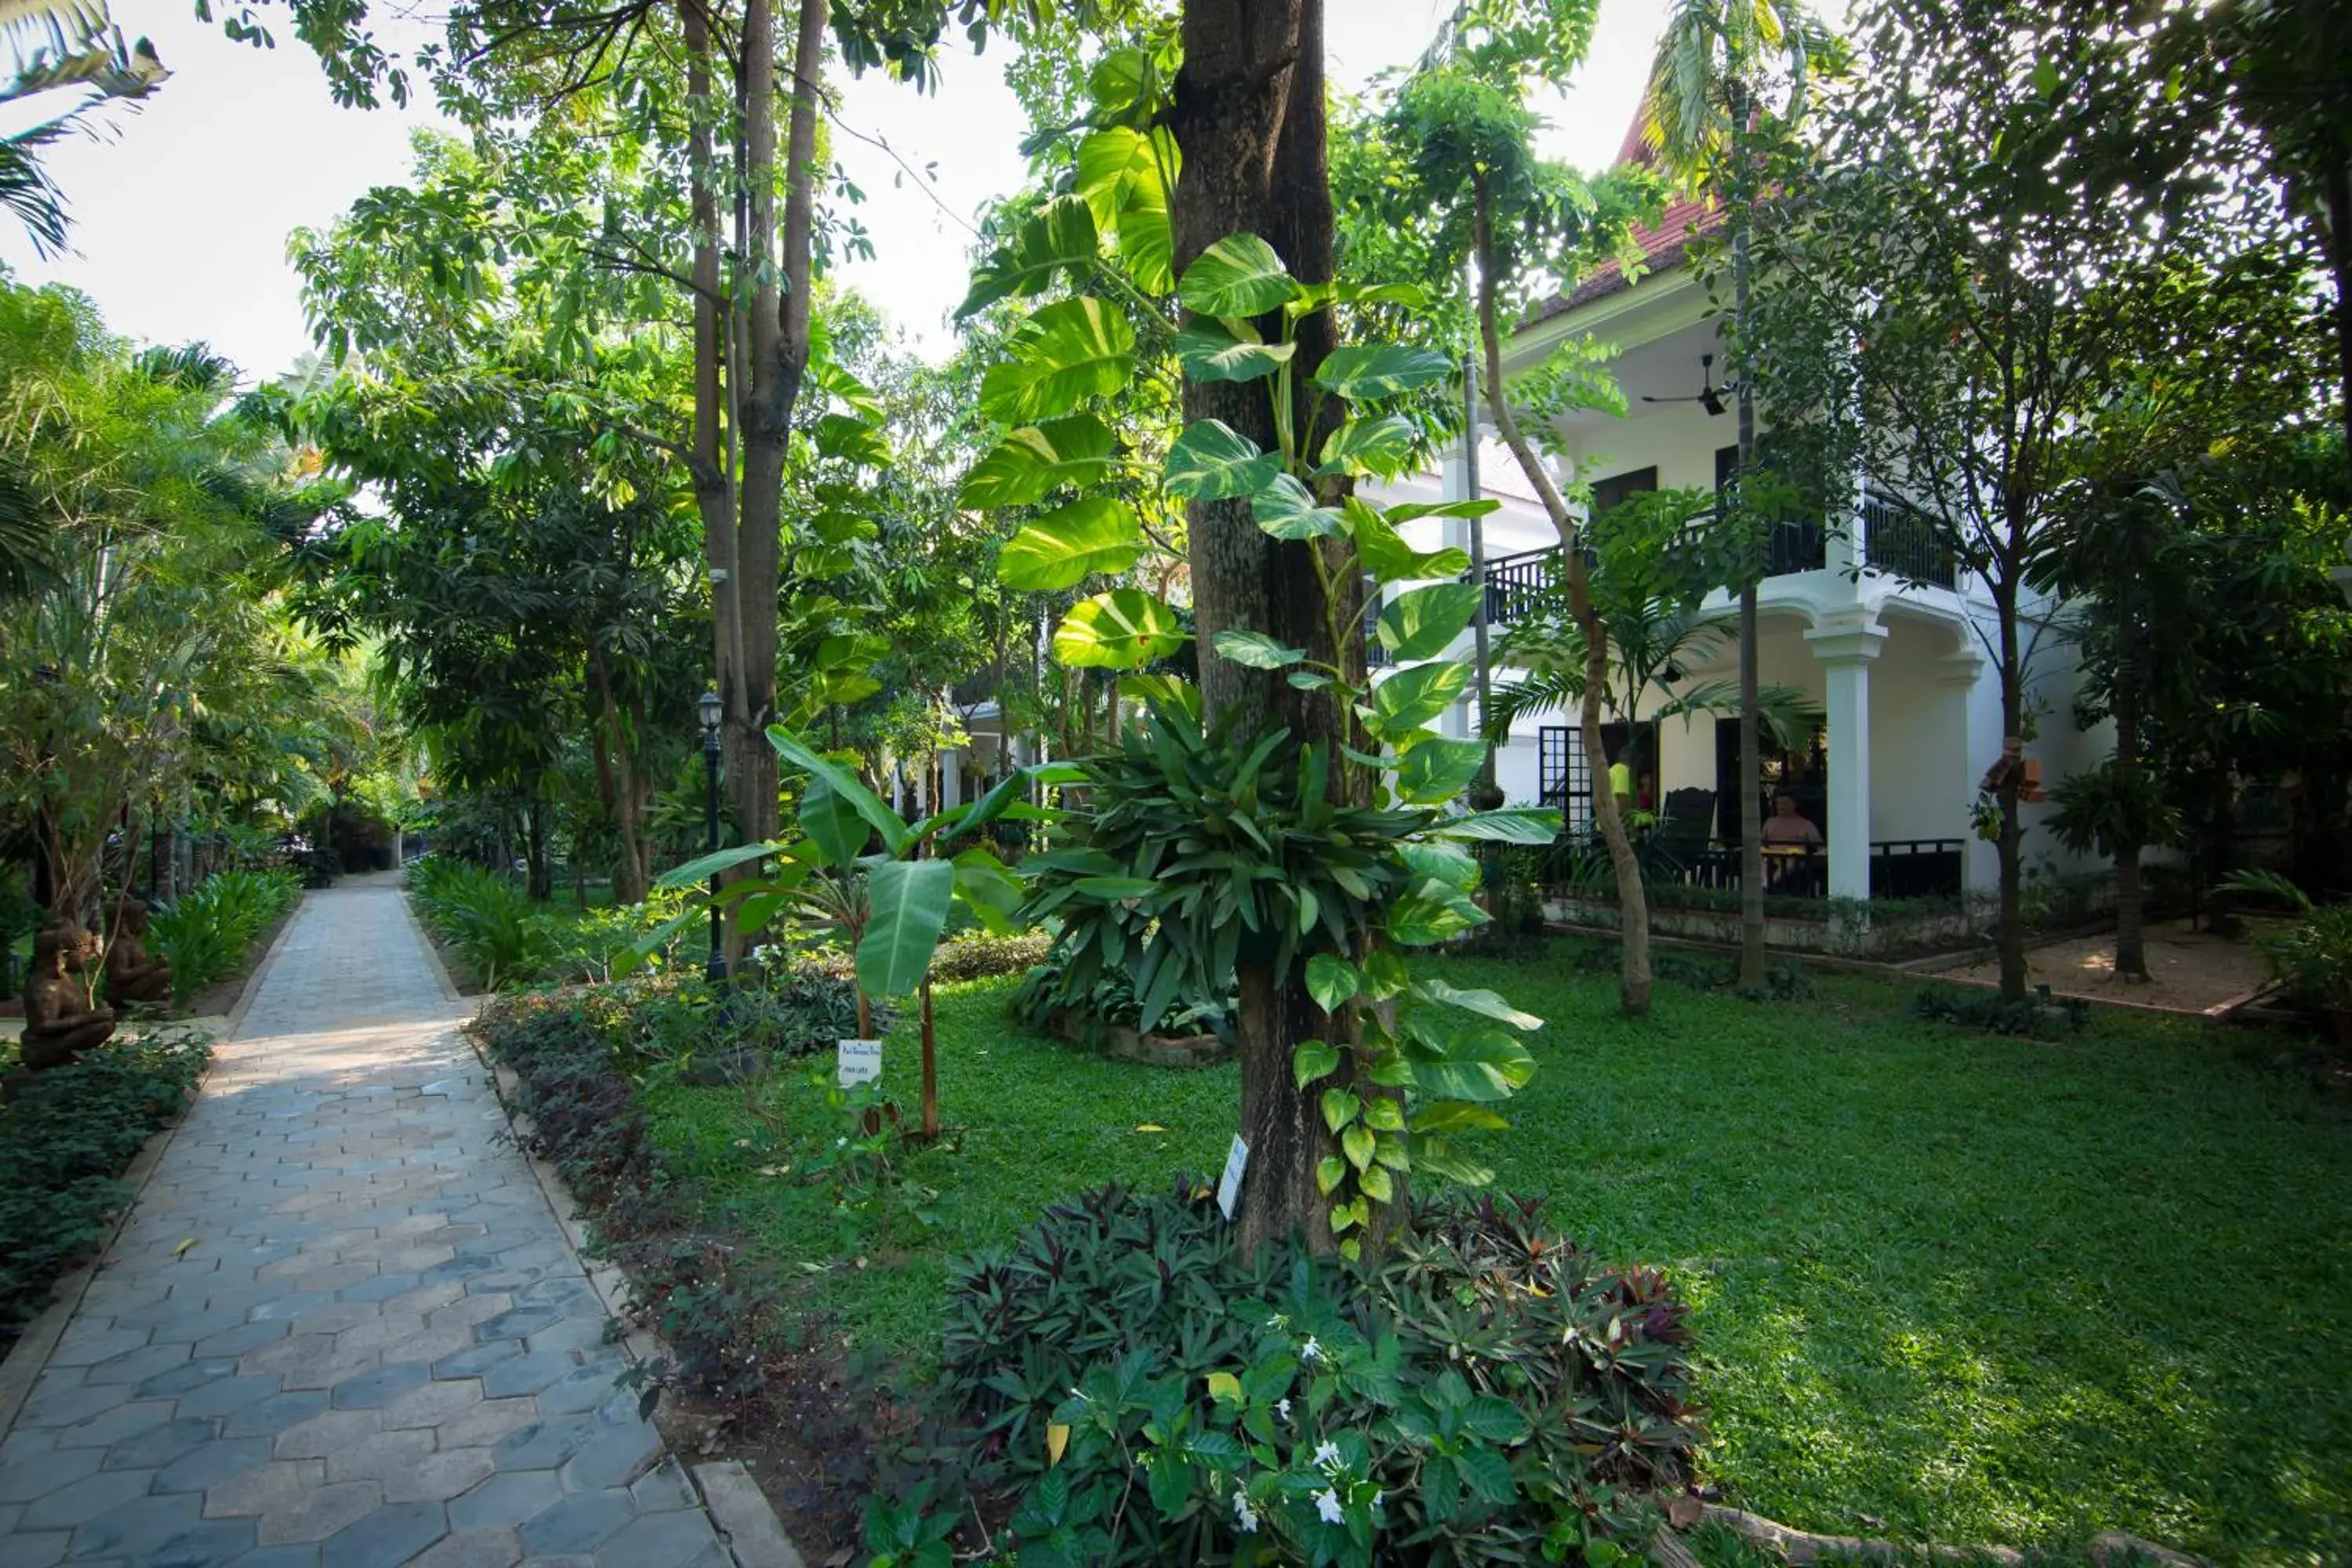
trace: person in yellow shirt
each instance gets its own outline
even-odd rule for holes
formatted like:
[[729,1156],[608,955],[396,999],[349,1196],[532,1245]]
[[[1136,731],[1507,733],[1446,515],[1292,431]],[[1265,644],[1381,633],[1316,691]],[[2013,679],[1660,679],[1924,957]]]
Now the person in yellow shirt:
[[1622,817],[1632,809],[1633,785],[1632,772],[1622,752],[1611,763],[1608,769],[1609,786]]

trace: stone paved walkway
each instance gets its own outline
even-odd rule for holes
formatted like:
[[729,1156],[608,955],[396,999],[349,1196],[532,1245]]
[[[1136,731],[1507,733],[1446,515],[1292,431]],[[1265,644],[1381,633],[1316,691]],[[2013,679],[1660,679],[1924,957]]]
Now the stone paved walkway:
[[731,1563],[677,1463],[615,1379],[625,1362],[604,1340],[606,1318],[522,1156],[496,1137],[507,1125],[484,1073],[453,1026],[467,1009],[446,995],[403,900],[388,879],[308,895],[255,998],[0,1446],[0,1568],[66,1563],[159,1568],[231,1563],[241,1568],[500,1568],[521,1562],[541,1568],[719,1568]]

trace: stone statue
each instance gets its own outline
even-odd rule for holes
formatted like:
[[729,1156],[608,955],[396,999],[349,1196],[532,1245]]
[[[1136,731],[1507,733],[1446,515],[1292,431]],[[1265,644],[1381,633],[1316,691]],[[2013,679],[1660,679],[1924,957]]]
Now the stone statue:
[[38,1070],[60,1066],[107,1040],[115,1030],[112,1010],[89,1004],[85,987],[75,978],[85,972],[95,952],[95,939],[89,933],[66,926],[48,926],[37,934],[25,1001],[25,1026],[20,1043],[20,1059],[25,1069]]
[[115,1008],[132,1003],[168,1005],[173,995],[172,972],[168,960],[149,955],[143,942],[149,929],[148,905],[141,900],[126,896],[114,903],[110,926],[112,936],[103,958],[108,1004]]

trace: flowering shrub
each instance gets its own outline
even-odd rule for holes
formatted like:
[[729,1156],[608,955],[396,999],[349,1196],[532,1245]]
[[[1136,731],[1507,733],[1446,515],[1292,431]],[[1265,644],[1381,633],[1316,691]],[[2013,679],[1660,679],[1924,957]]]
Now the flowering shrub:
[[[971,1470],[937,1494],[1009,1493],[1014,1502],[996,1546],[1029,1563],[1223,1561],[1349,1563],[1563,1560],[1612,1536],[1639,1540],[1651,1495],[1681,1488],[1696,1437],[1684,1308],[1654,1269],[1609,1270],[1541,1225],[1532,1201],[1449,1194],[1422,1201],[1377,1268],[1280,1254],[1238,1255],[1205,1187],[1188,1181],[1163,1197],[1101,1188],[1051,1208],[1010,1253],[971,1260],[954,1277],[939,1396],[952,1440],[928,1449],[927,1460],[961,1449]],[[868,1549],[887,1560],[926,1535],[907,1504],[877,1500],[868,1510]]]

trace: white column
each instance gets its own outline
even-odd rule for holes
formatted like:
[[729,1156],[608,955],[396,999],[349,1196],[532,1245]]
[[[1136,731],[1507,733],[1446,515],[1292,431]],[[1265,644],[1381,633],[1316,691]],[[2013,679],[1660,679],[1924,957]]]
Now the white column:
[[1878,657],[1889,632],[1872,618],[1832,620],[1803,634],[1824,669],[1828,750],[1828,889],[1831,898],[1869,899],[1870,784],[1869,664]]

